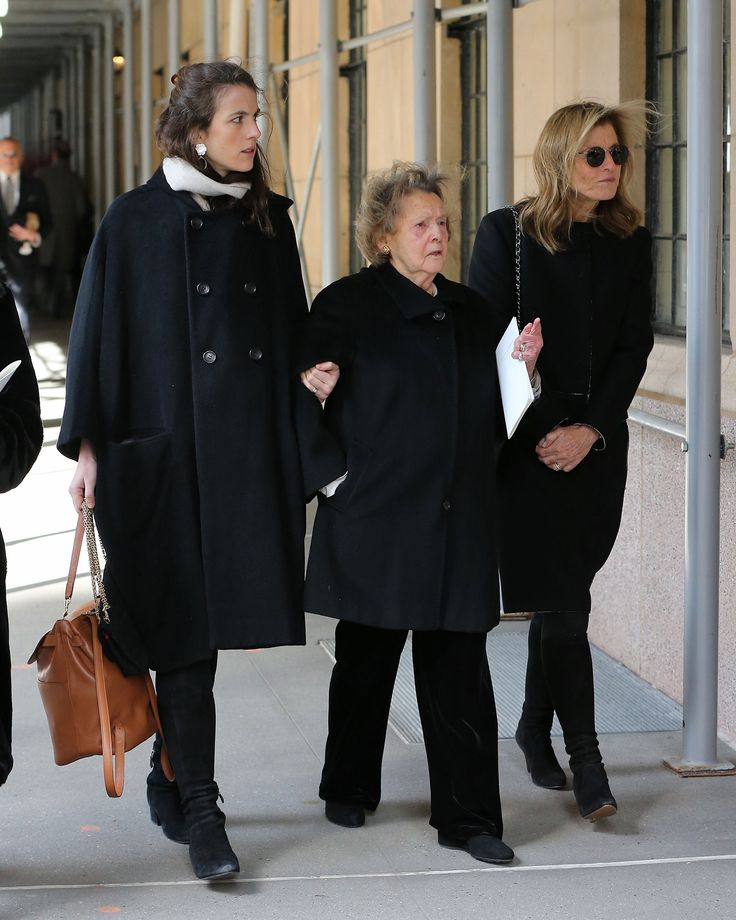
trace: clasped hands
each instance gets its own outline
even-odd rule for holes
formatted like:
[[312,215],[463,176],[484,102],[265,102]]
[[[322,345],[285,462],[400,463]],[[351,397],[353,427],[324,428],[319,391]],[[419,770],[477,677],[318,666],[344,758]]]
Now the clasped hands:
[[323,403],[331,393],[337,383],[340,373],[339,366],[331,361],[318,363],[301,373],[300,378],[305,387],[318,398]]
[[578,423],[568,426],[556,426],[539,441],[535,448],[538,459],[549,468],[557,472],[570,472],[586,457],[600,436],[596,430],[585,424]]

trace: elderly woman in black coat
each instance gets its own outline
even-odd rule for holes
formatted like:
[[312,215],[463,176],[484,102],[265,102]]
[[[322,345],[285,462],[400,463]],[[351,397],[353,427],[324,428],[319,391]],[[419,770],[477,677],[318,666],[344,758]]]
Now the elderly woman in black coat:
[[[627,410],[641,379],[653,340],[650,324],[651,240],[629,195],[633,164],[628,150],[644,125],[642,105],[608,107],[587,101],[562,108],[549,117],[532,157],[539,193],[513,207],[487,214],[477,232],[468,283],[486,298],[497,321],[542,317],[546,343],[538,364],[542,392],[501,454],[498,474],[500,501],[500,563],[504,608],[509,611],[534,611],[530,631],[524,707],[516,735],[533,782],[546,788],[563,789],[567,781],[549,741],[554,711],[561,723],[573,778],[573,788],[580,814],[590,820],[614,814],[617,808],[601,758],[595,727],[593,671],[587,634],[591,582],[611,551],[619,528],[627,469]],[[520,300],[514,276],[520,259]]]
[[[443,177],[432,168],[396,162],[393,168],[369,179],[356,223],[356,239],[370,266],[325,288],[313,302],[303,366],[319,355],[341,365],[340,381],[325,405],[324,424],[344,462],[346,474],[320,494],[307,571],[305,601],[307,610],[338,619],[334,667],[329,694],[329,731],[320,791],[328,820],[345,827],[359,827],[381,798],[381,763],[393,686],[408,631],[412,630],[414,674],[429,766],[431,793],[431,825],[437,829],[441,845],[467,850],[474,858],[493,863],[509,863],[514,853],[504,842],[498,779],[496,710],[486,652],[486,634],[500,619],[496,563],[494,456],[497,387],[494,350],[501,331],[479,295],[439,274],[446,260],[449,229],[442,189]],[[539,345],[538,333],[523,336],[530,368]]]
[[[199,878],[220,878],[240,870],[226,834],[214,776],[215,718],[213,687],[217,649],[304,644],[303,579],[304,494],[293,414],[300,398],[305,412],[321,413],[318,401],[295,379],[296,345],[307,311],[293,229],[287,212],[290,202],[268,190],[266,164],[258,147],[258,89],[249,73],[230,61],[188,65],[176,75],[170,100],[157,125],[157,140],[165,160],[149,182],[115,200],[102,222],[85,267],[70,339],[66,403],[58,449],[79,463],[70,488],[75,506],[93,504],[107,559],[105,579],[111,609],[113,647],[127,672],[156,669],[160,713],[177,784],[169,784],[161,772],[157,743],[147,793],[153,819],[169,838],[188,844],[193,868]],[[311,370],[312,389],[330,388],[332,368]],[[325,477],[338,474],[327,465]]]
[[[19,485],[29,471],[40,451],[43,438],[43,431],[40,414],[38,386],[32,364],[12,295],[8,287],[0,282],[0,492],[7,492]],[[0,532],[0,786],[5,782],[13,764],[11,749],[12,725],[11,673],[8,614],[5,591],[6,569],[5,546]]]

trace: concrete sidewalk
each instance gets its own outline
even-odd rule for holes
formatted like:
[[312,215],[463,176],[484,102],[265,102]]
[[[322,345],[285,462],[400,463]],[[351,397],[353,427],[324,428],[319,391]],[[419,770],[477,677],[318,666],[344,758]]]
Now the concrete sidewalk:
[[[316,792],[325,737],[327,692],[331,663],[318,641],[332,636],[332,621],[309,616],[307,648],[222,653],[217,677],[218,723],[217,777],[225,800],[229,836],[242,864],[239,878],[213,885],[193,879],[186,848],[167,841],[149,819],[145,798],[148,744],[127,755],[125,796],[113,801],[104,792],[99,757],[56,768],[37,688],[35,669],[23,665],[39,637],[60,614],[74,518],[66,491],[72,468],[54,449],[63,396],[63,351],[54,343],[60,331],[50,327],[51,336],[36,335],[37,368],[42,380],[47,443],[34,470],[18,490],[0,498],[0,520],[8,547],[15,726],[15,769],[0,793],[3,820],[0,841],[0,918],[90,918],[107,913],[133,918],[298,918],[302,920],[423,920],[427,918],[591,918],[595,920],[670,920],[733,917],[736,893],[736,777],[681,780],[660,764],[681,749],[678,732],[602,736],[602,747],[620,810],[615,818],[592,826],[578,818],[571,792],[546,792],[531,785],[514,741],[499,743],[507,842],[516,849],[517,861],[508,868],[485,867],[462,852],[440,849],[428,823],[428,779],[422,744],[405,744],[389,731],[384,764],[384,800],[363,829],[345,830],[326,823]],[[80,604],[88,585],[83,577],[78,586]],[[504,623],[500,630],[524,629],[524,624]]]

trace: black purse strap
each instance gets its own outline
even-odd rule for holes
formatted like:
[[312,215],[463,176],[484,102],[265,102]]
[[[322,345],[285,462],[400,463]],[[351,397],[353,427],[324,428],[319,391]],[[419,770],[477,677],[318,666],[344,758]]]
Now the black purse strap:
[[517,319],[517,325],[520,333],[522,328],[521,311],[521,229],[519,215],[516,209],[512,206],[507,206],[513,215],[515,230],[515,281],[516,297]]

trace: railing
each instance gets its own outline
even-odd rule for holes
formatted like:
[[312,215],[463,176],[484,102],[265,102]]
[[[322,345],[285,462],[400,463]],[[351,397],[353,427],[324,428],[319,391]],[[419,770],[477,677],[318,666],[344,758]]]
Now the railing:
[[[672,437],[681,441],[680,448],[682,452],[687,452],[688,448],[685,425],[664,418],[648,412],[636,409],[629,409],[628,415],[630,421],[644,427]],[[725,460],[728,450],[734,449],[735,445],[733,441],[727,440],[726,434],[720,433],[720,458]]]

